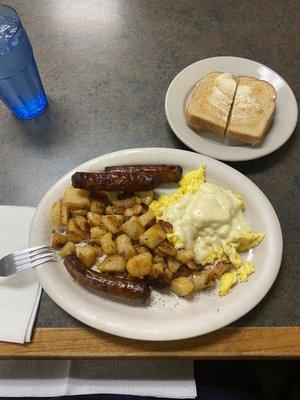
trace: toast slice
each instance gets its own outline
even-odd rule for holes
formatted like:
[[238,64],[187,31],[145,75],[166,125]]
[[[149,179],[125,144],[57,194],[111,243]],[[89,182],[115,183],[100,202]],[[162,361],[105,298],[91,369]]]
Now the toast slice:
[[230,138],[240,140],[246,143],[253,144],[259,143],[264,137],[272,121],[275,111],[276,91],[270,83],[253,77],[241,76],[237,87],[232,107],[226,132],[226,136]]
[[196,86],[192,94],[191,100],[189,102],[186,109],[186,119],[191,128],[198,132],[212,132],[224,136],[230,111],[233,101],[237,85],[237,78],[229,73],[215,72],[211,72],[204,77]]

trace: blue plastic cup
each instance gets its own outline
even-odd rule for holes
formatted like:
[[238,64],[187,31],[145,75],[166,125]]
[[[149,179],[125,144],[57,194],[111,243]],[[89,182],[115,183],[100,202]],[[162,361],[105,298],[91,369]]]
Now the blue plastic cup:
[[36,117],[44,112],[48,104],[45,93],[36,64],[31,44],[16,11],[9,6],[0,4],[0,98],[17,118],[24,119],[31,119]]

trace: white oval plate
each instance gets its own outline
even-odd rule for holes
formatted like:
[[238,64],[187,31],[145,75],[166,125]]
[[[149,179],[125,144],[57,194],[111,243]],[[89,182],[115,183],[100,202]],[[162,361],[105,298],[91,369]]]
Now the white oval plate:
[[[298,117],[298,109],[295,97],[290,87],[281,76],[269,68],[257,62],[242,58],[226,56],[228,57],[216,57],[205,59],[190,65],[180,72],[171,83],[167,91],[165,101],[165,109],[166,117],[171,128],[177,137],[185,144],[189,147],[198,152],[220,160],[231,161],[239,161],[255,159],[262,157],[274,151],[283,145],[287,141],[294,131]],[[270,82],[275,88],[277,92],[276,109],[275,116],[271,128],[262,142],[254,146],[245,144],[218,136],[212,133],[205,133],[197,134],[186,123],[184,110],[194,86],[208,73],[213,71],[231,72],[236,75],[246,75],[256,77]]]
[[[152,148],[126,150],[105,155],[82,164],[56,182],[45,195],[37,207],[30,229],[29,247],[50,242],[51,230],[50,211],[52,203],[62,197],[65,188],[71,185],[71,175],[76,171],[101,171],[105,166],[114,165],[155,163],[180,164],[186,171],[197,168],[201,163],[207,166],[207,180],[243,194],[247,202],[246,216],[255,231],[266,231],[266,237],[262,244],[247,254],[247,259],[253,259],[257,269],[246,284],[238,284],[229,295],[222,298],[213,292],[196,294],[192,299],[183,299],[171,294],[163,294],[152,292],[149,305],[138,304],[112,298],[90,291],[78,285],[67,272],[61,261],[46,264],[34,270],[43,288],[58,305],[75,318],[94,328],[120,336],[144,340],[172,340],[192,337],[212,331],[225,326],[236,320],[252,309],[266,294],[274,282],[280,266],[282,254],[282,235],[280,225],[272,205],[256,185],[236,170],[220,162],[196,153],[174,149]],[[175,189],[168,186],[159,191],[168,193]]]

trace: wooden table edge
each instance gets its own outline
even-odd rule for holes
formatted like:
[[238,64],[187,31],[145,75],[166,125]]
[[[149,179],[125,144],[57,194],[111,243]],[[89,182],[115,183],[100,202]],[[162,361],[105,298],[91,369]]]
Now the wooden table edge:
[[35,328],[31,343],[19,344],[0,342],[0,359],[7,359],[123,359],[146,358],[150,359],[161,358],[215,359],[300,359],[300,327],[227,327],[205,335],[190,339],[175,341],[161,342],[139,341],[117,337],[86,327],[81,328]]

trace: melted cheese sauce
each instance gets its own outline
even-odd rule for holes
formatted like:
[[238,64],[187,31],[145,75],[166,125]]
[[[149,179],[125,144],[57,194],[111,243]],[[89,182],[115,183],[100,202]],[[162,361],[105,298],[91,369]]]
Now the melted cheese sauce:
[[200,263],[211,253],[227,243],[232,239],[238,236],[247,234],[252,232],[251,228],[244,216],[239,202],[236,197],[230,190],[226,190],[214,184],[205,182],[201,185],[198,191],[194,194],[188,194],[182,197],[179,201],[168,208],[163,214],[163,218],[173,224],[174,232],[184,244],[186,248],[194,249],[196,254],[195,258],[196,262]]

